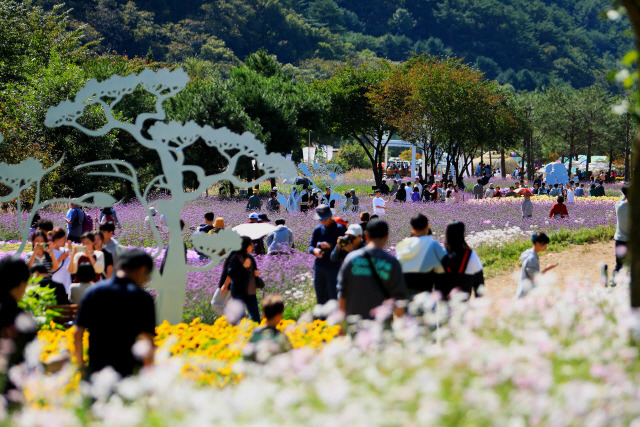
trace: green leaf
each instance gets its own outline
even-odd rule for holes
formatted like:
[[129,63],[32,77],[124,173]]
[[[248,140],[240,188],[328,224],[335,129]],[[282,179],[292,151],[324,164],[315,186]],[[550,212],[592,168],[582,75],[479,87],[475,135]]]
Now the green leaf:
[[626,66],[630,66],[634,64],[638,61],[639,55],[638,51],[634,50],[632,50],[625,54],[624,59],[623,57],[623,62]]

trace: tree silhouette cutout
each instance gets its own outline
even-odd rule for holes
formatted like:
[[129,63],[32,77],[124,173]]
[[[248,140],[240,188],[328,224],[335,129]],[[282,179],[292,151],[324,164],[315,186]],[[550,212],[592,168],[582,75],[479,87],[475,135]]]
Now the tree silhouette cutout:
[[[89,174],[124,179],[131,183],[136,195],[149,214],[151,228],[160,249],[162,241],[149,208],[148,196],[153,189],[164,189],[170,194],[170,199],[155,201],[155,208],[166,216],[169,238],[166,256],[166,267],[163,273],[154,275],[152,287],[158,292],[156,302],[159,309],[159,320],[168,320],[173,323],[181,321],[186,289],[187,271],[200,271],[212,268],[220,262],[221,256],[240,247],[240,238],[236,233],[229,231],[215,235],[197,236],[194,246],[211,257],[211,262],[205,267],[190,266],[186,262],[183,251],[183,240],[180,224],[180,214],[184,204],[197,198],[209,187],[219,181],[226,180],[238,186],[251,187],[267,179],[282,176],[296,176],[296,169],[293,163],[278,154],[267,154],[263,145],[252,133],[236,134],[225,128],[215,129],[209,126],[201,126],[195,123],[164,122],[166,115],[162,107],[164,101],[181,91],[190,79],[182,69],[153,71],[146,69],[137,75],[115,76],[102,82],[91,80],[77,94],[74,100],[67,100],[48,110],[45,123],[49,127],[72,126],[91,136],[101,136],[116,128],[129,133],[143,146],[156,152],[160,160],[163,174],[154,178],[143,191],[140,188],[135,169],[127,162],[120,160],[102,160],[81,165],[77,168],[103,166],[109,169]],[[112,111],[125,95],[131,94],[139,87],[156,97],[155,112],[140,113],[132,123],[118,120]],[[208,176],[200,166],[184,164],[184,150],[198,141],[202,141],[216,153],[227,160],[227,168],[219,173]],[[254,158],[263,174],[249,182],[244,182],[234,175],[238,162],[243,157]],[[87,108],[93,106],[101,106],[107,122],[99,129],[88,129],[79,122]],[[191,191],[184,189],[184,176],[187,172],[197,177],[197,187]]]

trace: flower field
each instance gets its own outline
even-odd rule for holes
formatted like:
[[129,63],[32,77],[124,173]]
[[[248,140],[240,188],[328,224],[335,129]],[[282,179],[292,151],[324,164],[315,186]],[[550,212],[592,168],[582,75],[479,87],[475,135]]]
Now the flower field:
[[[166,426],[213,425],[456,425],[612,426],[634,425],[640,418],[639,397],[640,365],[637,349],[629,345],[628,284],[621,278],[616,288],[600,288],[585,282],[559,286],[548,279],[522,300],[481,298],[466,304],[454,304],[448,317],[435,299],[423,294],[408,309],[418,316],[395,320],[390,330],[375,322],[350,330],[346,336],[336,337],[332,328],[319,323],[297,325],[289,334],[297,348],[262,365],[239,361],[233,364],[234,381],[218,382],[221,374],[228,378],[225,361],[239,357],[239,348],[251,327],[245,323],[235,329],[220,319],[216,325],[161,325],[158,329],[161,349],[156,367],[136,377],[119,382],[111,372],[103,372],[91,386],[60,388],[77,377],[71,366],[49,376],[35,369],[26,378],[29,400],[23,409],[6,419],[7,425],[143,425]],[[68,333],[50,332],[40,334],[44,349],[67,347]],[[96,400],[90,412],[80,411],[85,396]],[[211,352],[204,361],[192,356]],[[218,348],[226,340],[227,350]],[[318,347],[320,341],[331,341]],[[290,322],[284,328],[294,328]]]
[[[453,221],[463,221],[466,225],[468,241],[473,248],[486,247],[498,248],[509,242],[525,239],[536,231],[553,232],[563,230],[571,232],[581,230],[615,226],[615,216],[614,205],[619,196],[619,185],[608,185],[607,190],[608,197],[592,198],[576,198],[576,203],[568,205],[570,217],[562,220],[548,219],[548,213],[555,199],[547,197],[534,197],[533,219],[521,219],[520,198],[508,198],[475,200],[466,192],[464,203],[405,203],[389,202],[387,212],[384,216],[390,227],[389,250],[393,251],[396,243],[410,235],[409,219],[418,213],[427,214],[435,238],[443,242],[446,225]],[[296,318],[304,311],[312,306],[315,301],[311,274],[314,258],[305,252],[313,229],[317,224],[311,214],[282,212],[279,216],[285,219],[289,228],[293,231],[296,250],[289,256],[267,257],[257,256],[258,268],[267,285],[263,293],[280,293],[284,296],[287,307],[286,317]],[[204,212],[211,211],[225,219],[228,228],[246,222],[248,214],[245,210],[246,199],[222,199],[215,197],[202,197],[184,207],[182,215],[186,225],[183,235],[186,241],[202,221]],[[204,323],[211,323],[216,319],[209,304],[219,281],[221,265],[209,272],[189,272],[184,314],[184,321],[190,322],[197,317]],[[150,231],[145,229],[143,220],[146,215],[140,203],[133,201],[116,207],[122,227],[116,230],[116,238],[125,246],[148,248],[155,245]],[[18,238],[16,217],[9,213],[0,214],[0,235],[9,240]],[[344,187],[369,188],[372,183],[357,174],[345,178]],[[64,226],[64,212],[46,211],[41,214],[43,218],[51,219],[57,226]],[[361,210],[370,210],[372,197],[366,194],[359,194]],[[351,223],[359,222],[358,213],[349,212],[345,214],[337,213]],[[196,264],[200,262],[197,254],[192,250],[188,250],[189,263]],[[277,219],[278,215],[269,214],[271,221]],[[97,211],[91,210],[92,215],[97,215]],[[11,245],[5,249],[16,249]],[[162,234],[167,237],[166,229]]]

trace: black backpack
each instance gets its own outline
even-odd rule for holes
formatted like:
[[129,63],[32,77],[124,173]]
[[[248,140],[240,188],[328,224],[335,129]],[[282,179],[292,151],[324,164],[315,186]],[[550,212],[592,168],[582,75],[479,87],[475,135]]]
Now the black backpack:
[[435,287],[441,292],[443,299],[449,299],[449,294],[453,289],[458,288],[462,291],[467,293],[471,293],[473,282],[473,276],[467,275],[465,273],[467,267],[471,256],[472,251],[468,249],[460,256],[455,253],[449,253],[445,255],[441,261],[443,267],[445,271],[444,277],[440,284]]

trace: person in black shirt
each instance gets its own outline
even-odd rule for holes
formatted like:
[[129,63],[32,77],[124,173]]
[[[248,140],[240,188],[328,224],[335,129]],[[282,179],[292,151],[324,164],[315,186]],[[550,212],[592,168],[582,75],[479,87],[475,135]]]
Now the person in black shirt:
[[386,195],[388,196],[390,192],[390,188],[389,187],[386,183],[386,180],[382,180],[382,182],[380,186],[380,190],[382,195]]
[[31,274],[41,279],[36,283],[41,287],[46,287],[54,289],[54,294],[56,298],[56,305],[65,305],[69,304],[68,297],[65,288],[63,284],[52,280],[47,269],[44,265],[35,265],[29,269]]
[[[37,325],[31,317],[18,307],[18,302],[25,294],[29,277],[29,270],[25,262],[17,257],[8,256],[0,260],[0,276],[2,280],[0,284],[0,338],[10,341],[12,345],[6,347],[1,356],[5,359],[7,369],[22,362],[24,358],[24,350],[27,344],[37,336]],[[6,390],[15,387],[6,377],[1,389]],[[23,316],[31,321],[17,323],[16,319]]]
[[198,229],[198,232],[203,233],[207,233],[213,229],[214,228],[213,224],[214,220],[214,213],[212,212],[205,212],[204,217],[205,223],[200,225]]
[[[83,357],[83,336],[85,331],[89,330],[89,353],[88,374],[98,372],[109,365],[123,377],[129,376],[142,366],[152,365],[153,359],[153,339],[155,335],[155,310],[153,298],[142,288],[149,279],[153,268],[153,259],[142,250],[131,250],[120,255],[114,276],[110,279],[99,283],[86,291],[81,301],[75,322],[76,330],[74,335],[76,360],[80,369],[84,368]],[[134,356],[132,349],[138,340],[148,341],[148,350],[140,361]]]
[[113,273],[114,266],[113,255],[107,251],[103,249],[104,237],[103,232],[94,232],[94,251],[100,251],[103,253],[104,261],[104,269],[101,275],[101,279],[108,279],[112,277]]

